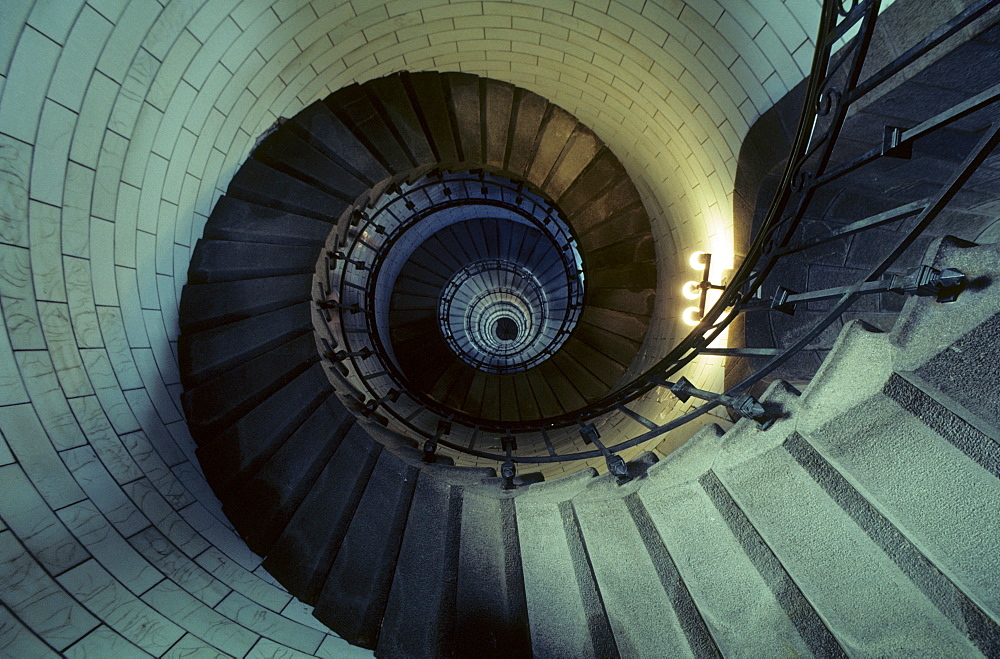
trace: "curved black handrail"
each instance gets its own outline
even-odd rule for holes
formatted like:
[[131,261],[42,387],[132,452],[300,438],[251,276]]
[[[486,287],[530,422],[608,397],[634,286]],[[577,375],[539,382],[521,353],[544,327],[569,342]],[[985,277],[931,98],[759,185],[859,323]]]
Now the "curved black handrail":
[[[882,157],[891,157],[918,138],[1000,100],[999,84],[907,130],[887,127],[884,140],[862,156],[831,169],[831,157],[851,106],[993,7],[993,0],[978,0],[864,81],[860,77],[879,13],[880,0],[824,0],[814,57],[798,125],[781,179],[768,211],[743,260],[716,302],[692,331],[658,362],[629,383],[600,400],[572,413],[546,419],[544,423],[476,423],[476,431],[508,436],[518,433],[539,433],[577,425],[585,435],[596,439],[588,422],[610,414],[626,414],[643,422],[648,431],[607,448],[595,440],[595,450],[536,456],[515,455],[509,447],[503,454],[477,450],[446,439],[444,430],[455,420],[454,414],[441,413],[438,424],[422,428],[411,423],[412,416],[396,413],[386,400],[386,409],[414,433],[458,452],[507,463],[551,463],[605,457],[614,472],[614,452],[637,446],[691,421],[721,405],[742,406],[743,415],[765,423],[751,398],[738,396],[793,357],[832,324],[861,296],[875,292],[936,293],[955,286],[962,278],[955,273],[934,273],[927,267],[906,277],[886,275],[894,263],[914,242],[1000,142],[1000,127],[993,125],[935,197],[907,204],[851,226],[851,233],[916,215],[918,220],[889,254],[856,284],[800,296],[778,286],[776,297],[771,303],[762,302],[757,294],[782,257],[846,234],[835,231],[827,237],[794,243],[796,232],[816,191],[836,179]],[[670,382],[670,378],[701,354],[720,354],[707,347],[743,312],[769,309],[780,314],[799,301],[836,298],[836,303],[793,344],[767,353],[772,359],[723,393],[697,392],[682,381]],[[707,399],[701,405],[664,424],[655,424],[625,407],[656,387],[666,387],[684,401],[690,394]],[[834,46],[853,30],[857,30],[833,60]],[[422,411],[434,409],[416,396]]]

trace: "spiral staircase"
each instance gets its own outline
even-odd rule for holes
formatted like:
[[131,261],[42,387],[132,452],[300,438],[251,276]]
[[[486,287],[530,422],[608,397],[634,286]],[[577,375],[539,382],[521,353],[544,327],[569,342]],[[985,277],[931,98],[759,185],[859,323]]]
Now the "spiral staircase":
[[[349,335],[323,309],[385,323],[402,380],[456,414],[510,423],[573,411],[613,389],[636,355],[647,325],[655,281],[647,218],[625,172],[606,148],[570,115],[525,91],[462,74],[401,74],[346,88],[280,125],[258,145],[215,208],[193,256],[181,304],[180,358],[184,407],[204,472],[236,529],[290,594],[315,607],[314,616],[346,640],[385,656],[847,656],[994,656],[1000,653],[997,540],[1000,536],[1000,414],[987,390],[997,383],[988,366],[998,357],[1000,250],[946,237],[933,246],[925,261],[937,269],[958,268],[975,284],[949,304],[913,297],[890,334],[855,321],[846,326],[813,381],[801,392],[779,380],[760,400],[779,420],[766,430],[745,418],[726,433],[711,425],[669,457],[650,451],[629,462],[625,479],[587,467],[560,480],[500,479],[493,469],[455,465],[447,453],[428,458],[427,450],[377,414],[359,389],[368,356],[333,358]],[[535,229],[494,219],[446,225],[408,255],[382,312],[342,298],[325,283],[332,252],[345,247],[381,201],[470,170],[483,181],[520,180],[561,209],[579,242],[587,289],[578,327],[554,357],[516,375],[474,369],[441,339],[436,307],[453,274],[482,259],[515,262],[536,273],[553,259],[516,258]],[[368,277],[371,260],[352,267]]]

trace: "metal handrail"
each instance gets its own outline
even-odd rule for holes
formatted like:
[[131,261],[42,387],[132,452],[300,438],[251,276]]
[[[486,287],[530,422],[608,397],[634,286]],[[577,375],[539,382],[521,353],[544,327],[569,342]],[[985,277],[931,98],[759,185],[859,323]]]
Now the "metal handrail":
[[[723,404],[764,426],[768,421],[761,406],[744,393],[807,346],[863,295],[887,291],[944,296],[962,286],[961,272],[939,273],[925,266],[906,277],[887,275],[892,265],[915,241],[1000,142],[1000,126],[993,124],[937,195],[849,224],[821,237],[795,243],[796,232],[817,189],[879,158],[899,156],[913,141],[1000,100],[999,84],[909,129],[887,126],[883,142],[852,161],[830,168],[831,157],[851,106],[996,5],[993,0],[977,0],[914,46],[862,82],[860,76],[879,13],[880,0],[824,0],[815,53],[795,136],[778,186],[761,226],[751,241],[747,254],[716,301],[693,330],[659,361],[623,387],[581,409],[537,423],[466,423],[475,433],[488,432],[510,437],[517,433],[541,433],[550,454],[539,456],[518,456],[509,448],[517,443],[504,440],[504,454],[478,450],[446,439],[437,426],[435,430],[420,428],[398,413],[393,415],[415,433],[455,451],[508,464],[515,462],[534,464],[605,458],[613,473],[621,467],[614,453],[639,445],[691,421]],[[776,298],[768,305],[762,305],[758,293],[781,258],[822,243],[914,216],[918,219],[894,249],[861,280],[852,285],[806,294],[794,294],[778,286]],[[785,313],[798,301],[835,298],[835,304],[792,345],[773,349],[713,349],[708,347],[741,313],[766,308]],[[673,383],[668,380],[700,355],[752,354],[769,358],[766,363],[723,393],[714,394],[692,388],[683,378]],[[592,420],[611,414],[624,414],[641,423],[648,431],[607,448],[597,440],[595,450],[556,454],[546,432],[578,425],[584,438],[593,437]],[[657,387],[667,388],[682,401],[693,395],[706,399],[704,403],[667,423],[658,425],[625,406]],[[856,27],[857,32],[831,61],[835,44]],[[439,417],[455,423],[455,415],[441,413]]]

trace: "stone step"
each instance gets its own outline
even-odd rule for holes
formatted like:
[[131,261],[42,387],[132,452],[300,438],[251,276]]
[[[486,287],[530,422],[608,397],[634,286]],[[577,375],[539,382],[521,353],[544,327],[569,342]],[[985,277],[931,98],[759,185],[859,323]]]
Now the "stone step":
[[220,197],[205,227],[204,237],[208,239],[294,245],[323,246],[331,229],[330,221],[337,218],[328,218],[324,221],[224,195]]
[[510,128],[515,88],[511,84],[487,78],[484,82],[484,97],[481,102],[484,117],[483,130],[485,149],[483,154],[485,163],[498,169],[504,169],[507,158],[508,135]]
[[236,322],[311,299],[312,274],[303,274],[202,284],[189,284],[184,287],[180,304],[179,321],[182,334],[200,332],[229,323]]
[[279,129],[266,138],[254,151],[253,158],[273,168],[286,173],[332,196],[351,203],[368,189],[368,185],[338,163],[314,148],[306,141],[290,130]]
[[455,640],[457,648],[475,648],[479,657],[518,657],[532,654],[517,524],[514,502],[508,498],[492,498],[467,492],[463,498],[457,582]]
[[[431,300],[431,306],[436,307],[437,299],[441,292],[444,281],[433,282],[416,278],[417,272],[408,273],[404,270],[396,280],[393,292],[393,304],[401,309],[414,304],[425,306],[429,303],[425,300]],[[419,299],[407,304],[405,298],[415,297]]]
[[[590,217],[598,218],[603,213],[605,217],[617,211],[621,206],[614,205],[615,201],[631,203],[627,198],[611,196],[612,191],[626,178],[611,150],[604,146],[598,151],[590,162],[564,193],[557,200],[560,209],[568,215],[585,214]],[[595,210],[587,209],[592,204],[603,204],[600,208]]]
[[353,432],[347,434],[313,484],[263,563],[264,568],[302,601],[311,605],[315,604],[350,524],[382,447],[364,433]]
[[386,605],[419,470],[389,451],[382,451],[362,495],[318,599],[313,615],[350,643],[369,648],[375,647]]
[[595,400],[607,392],[609,386],[604,384],[588,363],[582,361],[572,354],[570,343],[574,341],[572,337],[567,340],[562,349],[545,362],[550,362],[562,372],[574,390],[585,400]]
[[[827,489],[837,492],[838,502],[855,518],[871,520],[869,530],[900,553],[895,558],[914,580],[956,624],[980,630],[989,618],[979,608],[1000,620],[1000,594],[995,587],[1000,561],[1000,520],[995,513],[1000,507],[1000,481],[996,470],[1000,453],[994,440],[955,419],[940,405],[935,416],[931,399],[919,403],[920,392],[910,388],[911,406],[920,404],[933,427],[886,395],[876,395],[844,414],[804,434],[805,438],[790,444],[790,453]],[[905,395],[894,389],[905,387],[905,381],[892,377],[884,389],[900,399]],[[920,482],[920,496],[913,496],[910,488],[913,482]],[[994,643],[1000,643],[1000,629],[993,627]]]
[[1000,387],[1000,378],[995,367],[998,342],[1000,338],[1000,296],[997,291],[1000,274],[1000,245],[979,245],[948,236],[931,244],[925,262],[937,269],[955,268],[965,274],[969,283],[954,302],[940,304],[932,297],[909,297],[889,337],[894,347],[893,366],[896,371],[985,434],[1000,442],[1000,404],[995,393]]
[[390,174],[369,150],[333,112],[321,101],[316,101],[289,120],[289,128],[297,133],[313,147],[353,172],[370,187],[390,177]]
[[719,656],[718,651],[687,589],[680,580],[676,566],[654,526],[643,503],[633,493],[626,496],[594,496],[577,498],[569,512],[581,534],[587,561],[592,569],[608,621],[622,656],[684,655]]
[[547,101],[542,97],[533,93],[519,92],[512,101],[513,131],[508,137],[510,143],[510,147],[505,168],[519,178],[527,179],[527,173],[530,166],[541,126],[549,105]]
[[473,483],[476,476],[489,476],[492,470],[425,467],[419,473],[383,619],[376,649],[379,656],[451,656],[456,650],[448,636],[455,620],[456,576],[462,500],[462,483]]
[[550,104],[544,116],[534,143],[531,160],[526,173],[526,179],[547,193],[545,184],[579,123],[572,115],[560,107]]
[[563,349],[578,363],[585,366],[588,372],[599,381],[607,391],[615,384],[626,371],[628,364],[617,362],[599,348],[595,347],[580,340],[572,335],[564,344]]
[[[288,405],[287,411],[293,413],[296,423],[290,421],[281,426],[282,419],[264,418],[262,413],[250,414],[262,427],[281,428],[281,432],[274,432],[262,437],[255,437],[249,433],[236,434],[228,431],[209,443],[198,448],[198,457],[204,471],[224,505],[233,500],[232,491],[256,473],[280,447],[296,434],[302,433],[309,435],[326,430],[333,433],[348,415],[329,388],[324,388],[319,395],[304,395],[305,402],[293,407]],[[260,406],[254,410],[262,408],[272,415],[278,407],[273,404]],[[254,438],[262,441],[253,442]]]
[[524,580],[532,650],[535,656],[613,657],[618,655],[613,632],[587,558],[571,500],[581,492],[597,474],[593,469],[586,469],[570,476],[531,487],[528,493],[516,499],[519,543],[523,562]]
[[312,319],[311,302],[302,302],[239,321],[194,334],[186,333],[178,339],[178,358],[185,388],[191,388],[302,334],[312,331]]
[[710,469],[721,443],[721,429],[709,427],[651,469],[649,486],[642,489],[638,496],[677,571],[676,584],[687,591],[697,611],[687,618],[701,618],[722,655],[768,656],[778,647],[795,656],[828,656],[841,654],[838,644],[772,552]]
[[[975,647],[932,602],[887,551],[892,548],[885,538],[869,535],[801,463],[795,455],[805,452],[802,436],[793,433],[786,442],[737,464],[717,465],[714,471],[721,484],[753,526],[847,653],[870,656],[890,653],[959,656],[975,652]],[[751,430],[744,424],[742,433]]]
[[[564,412],[571,410],[578,409],[586,404],[586,401],[558,364],[555,357],[541,362],[538,366],[539,379],[545,383],[552,395],[558,403],[560,409]],[[533,384],[539,380],[533,380]],[[540,399],[545,397],[540,395]]]
[[573,336],[584,344],[601,352],[617,364],[630,365],[640,346],[639,342],[618,334],[600,325],[595,325],[588,322],[589,317],[586,309],[581,314]]
[[509,378],[511,386],[513,390],[519,412],[519,419],[523,420],[540,418],[539,407],[532,390],[531,383],[533,376],[528,375],[527,372],[519,372]]
[[227,195],[254,203],[298,214],[327,222],[336,222],[350,205],[347,201],[329,194],[286,173],[276,170],[260,161],[249,158],[237,171],[227,189]]
[[401,77],[391,76],[374,79],[367,83],[370,97],[374,105],[392,131],[398,142],[402,144],[411,160],[416,166],[437,165],[437,160],[428,140],[424,125],[414,108],[407,89]]
[[266,556],[322,470],[347,435],[362,432],[355,424],[355,418],[334,395],[326,399],[306,421],[272,452],[262,451],[259,458],[246,461],[237,478],[233,480],[223,502],[223,509],[227,516],[241,532],[251,550]]
[[[417,249],[412,258],[412,263],[446,281],[452,274],[471,260],[467,254],[465,247],[459,242],[448,238],[452,233],[452,227],[448,227],[428,238],[426,242]],[[434,258],[425,258],[423,252],[428,252]]]
[[449,109],[442,77],[436,73],[403,73],[404,83],[411,91],[427,128],[426,135],[430,146],[439,162],[444,165],[458,162],[458,156],[455,146],[455,138],[451,128],[453,119]]
[[284,385],[291,381],[320,359],[312,334],[304,334],[196,387],[185,391],[181,399],[192,435],[204,442],[206,438],[227,428],[256,407]]
[[334,96],[327,97],[324,101],[328,107],[380,163],[392,176],[410,171],[415,165],[394,135],[390,127],[372,103],[371,99],[359,85],[351,85],[342,89]]
[[571,187],[573,183],[587,168],[604,147],[601,141],[591,130],[581,123],[577,123],[563,148],[554,162],[543,183],[540,187],[547,193],[550,198],[557,200]]
[[229,443],[235,451],[245,443],[254,446],[267,440],[269,434],[281,435],[282,439],[292,432],[297,425],[303,421],[324,396],[329,394],[331,390],[323,388],[325,375],[320,365],[316,364],[304,371],[247,414],[222,432],[195,436],[195,440],[202,446],[217,442]]
[[469,74],[450,73],[446,77],[451,113],[454,120],[452,125],[457,135],[456,143],[460,151],[460,161],[477,164],[481,163],[481,135],[482,127],[480,101],[480,78]]
[[313,273],[321,250],[316,246],[278,245],[273,244],[199,239],[188,270],[188,282],[196,284],[259,278],[287,275]]
[[534,400],[538,407],[540,417],[545,417],[556,416],[564,413],[569,410],[562,405],[553,389],[553,384],[549,382],[544,370],[540,367],[538,371],[532,370],[527,379]]

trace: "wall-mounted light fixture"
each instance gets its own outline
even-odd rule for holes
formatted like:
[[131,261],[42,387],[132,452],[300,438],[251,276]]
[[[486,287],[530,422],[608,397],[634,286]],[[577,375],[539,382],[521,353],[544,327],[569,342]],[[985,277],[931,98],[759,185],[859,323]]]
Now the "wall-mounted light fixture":
[[685,299],[698,300],[700,304],[696,307],[688,307],[682,314],[682,321],[689,326],[695,326],[703,319],[707,303],[708,290],[725,290],[725,286],[711,284],[709,280],[712,256],[710,253],[698,251],[691,255],[689,262],[693,269],[702,271],[701,281],[688,281],[683,286],[681,292]]

